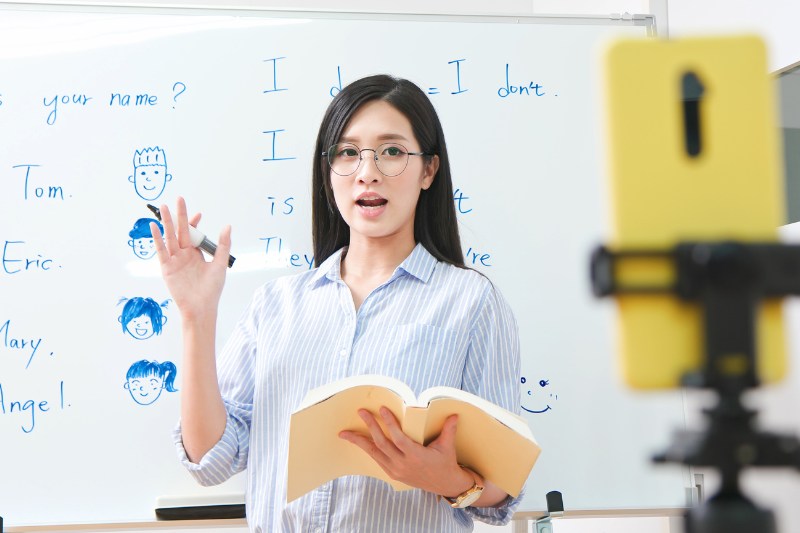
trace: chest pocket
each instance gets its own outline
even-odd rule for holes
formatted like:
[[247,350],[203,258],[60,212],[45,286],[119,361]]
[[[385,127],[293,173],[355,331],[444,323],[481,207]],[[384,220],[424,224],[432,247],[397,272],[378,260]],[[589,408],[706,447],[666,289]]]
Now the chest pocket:
[[374,360],[379,367],[373,370],[378,373],[392,376],[405,382],[418,392],[434,385],[460,386],[464,369],[469,339],[468,332],[448,329],[424,324],[410,324],[393,327],[387,337],[384,356]]

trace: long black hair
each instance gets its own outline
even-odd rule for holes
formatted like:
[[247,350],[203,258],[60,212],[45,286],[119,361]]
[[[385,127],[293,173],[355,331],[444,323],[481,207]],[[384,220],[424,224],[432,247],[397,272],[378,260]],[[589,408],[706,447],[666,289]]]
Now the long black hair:
[[312,228],[315,266],[318,266],[338,249],[349,244],[350,232],[336,205],[330,179],[330,167],[322,153],[338,142],[353,114],[367,102],[381,100],[390,104],[408,119],[422,152],[439,156],[439,167],[431,186],[426,190],[422,190],[415,211],[414,240],[422,244],[436,259],[464,268],[464,262],[458,229],[449,161],[442,127],[434,107],[422,90],[410,81],[385,75],[375,75],[360,79],[348,85],[339,92],[328,107],[319,129],[313,158],[312,201]]

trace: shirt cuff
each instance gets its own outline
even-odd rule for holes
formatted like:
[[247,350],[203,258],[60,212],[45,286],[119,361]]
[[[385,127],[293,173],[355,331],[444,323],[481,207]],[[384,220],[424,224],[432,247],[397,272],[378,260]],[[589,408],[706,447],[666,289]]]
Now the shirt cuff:
[[179,460],[195,479],[200,484],[204,486],[216,485],[225,481],[238,471],[239,453],[239,447],[235,427],[228,418],[223,435],[217,443],[196,463],[192,462],[188,457],[183,443],[180,422],[172,433]]
[[468,507],[463,510],[474,519],[492,525],[504,525],[509,523],[513,517],[514,512],[519,506],[522,500],[524,493],[524,489],[517,498],[509,496],[500,504],[492,507]]

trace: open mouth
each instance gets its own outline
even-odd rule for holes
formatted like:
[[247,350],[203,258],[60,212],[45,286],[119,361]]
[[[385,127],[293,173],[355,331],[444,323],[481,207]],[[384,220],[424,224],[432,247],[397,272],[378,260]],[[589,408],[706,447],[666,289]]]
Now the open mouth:
[[376,197],[374,198],[362,198],[356,201],[359,206],[370,209],[374,209],[379,208],[387,204],[388,202],[385,198]]

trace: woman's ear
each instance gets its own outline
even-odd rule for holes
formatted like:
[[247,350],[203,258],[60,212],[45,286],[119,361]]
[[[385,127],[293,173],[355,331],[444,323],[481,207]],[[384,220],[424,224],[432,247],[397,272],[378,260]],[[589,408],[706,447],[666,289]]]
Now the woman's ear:
[[422,184],[421,188],[425,190],[429,189],[431,185],[432,185],[439,167],[439,159],[438,155],[433,155],[430,159],[426,164],[424,168],[424,172],[422,180]]

